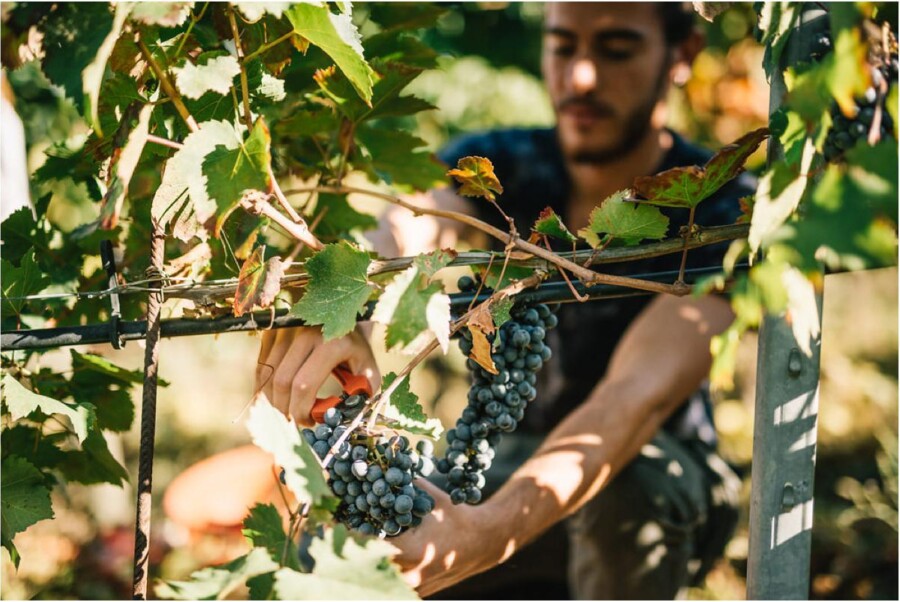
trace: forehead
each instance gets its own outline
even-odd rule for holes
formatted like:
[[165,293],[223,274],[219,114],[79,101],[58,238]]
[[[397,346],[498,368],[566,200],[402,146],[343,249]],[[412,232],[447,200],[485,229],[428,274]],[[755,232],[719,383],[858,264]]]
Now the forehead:
[[631,30],[649,37],[661,36],[663,24],[656,5],[652,3],[611,2],[607,3],[579,2],[569,3],[547,3],[544,29],[551,31],[566,31],[578,35],[589,35],[609,30]]

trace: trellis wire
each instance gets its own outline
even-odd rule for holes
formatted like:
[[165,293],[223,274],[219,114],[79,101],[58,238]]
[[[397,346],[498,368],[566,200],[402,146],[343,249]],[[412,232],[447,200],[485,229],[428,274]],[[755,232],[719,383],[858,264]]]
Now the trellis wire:
[[[590,259],[589,265],[599,265],[644,259],[682,251],[685,245],[681,237],[634,247],[612,247],[597,253],[590,249],[571,252],[559,252],[559,256],[581,264]],[[190,278],[165,275],[164,281],[177,283],[162,286],[162,292],[165,298],[181,298],[212,301],[234,295],[238,282],[237,278],[200,281]],[[115,295],[144,294],[158,290],[158,278],[152,279],[146,278],[96,291],[79,291],[3,297],[8,300],[21,302],[66,299],[100,299]],[[733,224],[724,226],[702,227],[698,233],[688,237],[687,248],[692,249],[747,236],[749,224]],[[461,253],[448,264],[453,267],[472,266],[484,266],[504,260],[503,252],[471,251]],[[390,259],[373,261],[369,271],[369,277],[403,270],[412,265],[415,257],[401,257]],[[550,263],[540,258],[525,259],[510,259],[509,264],[521,267],[550,269]],[[282,280],[282,286],[303,285],[308,279],[308,274],[288,274]],[[304,261],[292,265],[303,266]]]
[[[116,336],[124,342],[143,339],[147,336],[147,321],[118,321],[118,332],[111,330],[112,323],[105,323],[56,328],[9,331],[0,333],[0,346],[5,351],[53,348],[76,345],[109,343]],[[248,331],[263,329],[302,326],[305,322],[285,309],[273,311],[259,311],[239,317],[230,316],[208,319],[177,318],[161,321],[161,336],[165,338]],[[561,281],[552,281],[517,295],[516,299],[529,303],[563,303],[576,302],[567,284]],[[653,293],[604,284],[587,287],[579,282],[574,282],[575,290],[593,300],[632,296],[649,295]],[[460,314],[474,302],[480,302],[488,299],[489,293],[483,292],[479,295],[470,292],[450,294],[451,310]],[[677,270],[634,275],[638,279],[656,282],[671,282],[679,275]],[[721,269],[716,267],[686,269],[686,283],[695,283],[702,277],[720,273]],[[365,312],[358,319],[363,320],[370,318],[375,305],[375,301],[367,303]],[[737,270],[745,269],[746,265],[738,265]]]

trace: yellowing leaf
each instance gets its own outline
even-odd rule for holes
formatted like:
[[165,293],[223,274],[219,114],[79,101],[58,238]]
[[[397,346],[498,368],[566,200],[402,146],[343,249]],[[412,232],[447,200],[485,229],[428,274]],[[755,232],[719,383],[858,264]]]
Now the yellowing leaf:
[[459,159],[457,167],[448,171],[447,175],[453,177],[462,185],[457,192],[463,196],[480,197],[492,201],[496,198],[494,193],[503,194],[503,188],[495,174],[491,161],[487,158],[475,156],[470,156]]
[[646,203],[653,205],[692,208],[716,192],[719,188],[742,172],[745,161],[769,135],[768,128],[761,128],[744,135],[733,143],[722,148],[703,167],[693,166],[673,168],[652,176],[642,176],[635,179],[633,187],[637,193],[646,199]]
[[281,279],[284,273],[284,266],[280,257],[276,256],[263,263],[265,245],[256,247],[252,254],[244,263],[241,268],[233,306],[234,315],[239,317],[256,306],[263,308],[268,307],[274,300],[281,288]]

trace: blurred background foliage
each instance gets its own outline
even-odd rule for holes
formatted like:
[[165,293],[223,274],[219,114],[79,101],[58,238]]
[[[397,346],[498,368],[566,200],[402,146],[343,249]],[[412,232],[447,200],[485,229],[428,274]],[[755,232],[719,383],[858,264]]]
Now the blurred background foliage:
[[[897,270],[893,269],[862,273],[827,276],[810,596],[817,599],[897,599],[898,562],[897,553]],[[414,126],[434,150],[455,134],[499,126],[552,124],[552,111],[539,76],[541,5],[536,3],[451,3],[435,29],[421,32],[422,38],[440,53],[439,69],[422,75],[409,89],[439,108],[419,115]],[[164,340],[160,374],[172,384],[160,392],[154,483],[156,491],[152,577],[182,578],[199,566],[223,561],[243,551],[240,536],[191,539],[166,522],[160,504],[168,483],[191,463],[249,440],[240,418],[250,397],[258,343],[256,335],[228,335]],[[134,491],[107,486],[86,488],[75,485],[56,491],[57,518],[37,524],[16,539],[23,558],[17,573],[3,553],[2,596],[6,599],[128,598],[130,594]],[[762,69],[762,50],[752,37],[756,16],[749,4],[737,4],[711,24],[697,21],[706,31],[708,45],[695,62],[691,79],[672,93],[672,127],[715,149],[767,121],[768,87]],[[752,441],[756,339],[750,335],[741,345],[735,390],[718,392],[716,419],[725,458],[745,471],[743,519],[722,560],[701,587],[688,592],[692,599],[739,599],[745,596],[749,475]],[[27,58],[23,66],[8,73],[27,132],[29,167],[33,172],[51,155],[79,147],[86,130],[76,111]],[[413,387],[445,425],[453,421],[464,403],[467,386],[462,358],[456,349],[446,358],[430,360],[412,379]],[[53,219],[64,231],[93,218],[97,212],[82,185],[54,184],[33,192],[36,199],[50,194]],[[110,446],[136,475],[138,423],[130,433],[110,440]],[[129,369],[142,367],[143,346],[133,343],[115,354],[116,361]],[[383,372],[400,369],[405,359],[376,348]],[[46,364],[65,370],[68,350],[45,355]],[[355,19],[362,23],[370,7],[361,3],[355,7]],[[448,274],[445,281],[452,287],[456,274]],[[105,346],[91,350],[110,355]]]

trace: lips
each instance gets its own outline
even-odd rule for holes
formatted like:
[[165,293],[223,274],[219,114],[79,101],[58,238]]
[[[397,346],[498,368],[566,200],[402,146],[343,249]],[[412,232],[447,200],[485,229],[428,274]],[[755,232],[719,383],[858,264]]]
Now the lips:
[[611,117],[613,113],[610,109],[598,103],[575,100],[561,102],[559,112],[560,118],[565,118],[572,121],[577,127],[587,127],[593,125],[602,119]]

